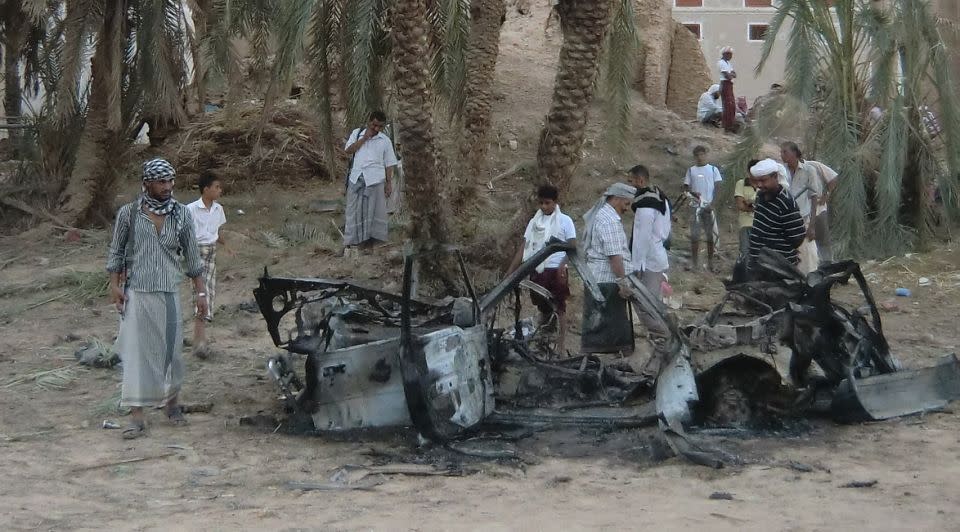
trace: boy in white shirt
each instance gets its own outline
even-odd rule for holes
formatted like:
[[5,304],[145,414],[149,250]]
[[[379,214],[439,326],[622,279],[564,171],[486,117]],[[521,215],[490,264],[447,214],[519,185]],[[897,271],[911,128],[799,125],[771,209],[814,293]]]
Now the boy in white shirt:
[[688,192],[694,199],[694,216],[691,222],[691,268],[695,270],[699,268],[699,243],[701,239],[706,240],[708,259],[708,270],[714,271],[713,260],[718,233],[715,212],[713,208],[713,203],[715,195],[715,184],[722,180],[722,175],[716,167],[706,162],[708,150],[705,146],[699,145],[694,148],[693,153],[696,164],[687,170],[684,180],[684,191]]
[[195,316],[193,347],[193,353],[200,358],[206,358],[210,353],[206,340],[205,329],[206,321],[212,321],[216,282],[216,252],[218,243],[224,245],[226,253],[230,254],[219,228],[226,223],[224,209],[217,201],[222,195],[221,181],[213,173],[206,172],[201,177],[198,183],[201,197],[187,206],[193,218],[198,245],[203,266],[203,277],[208,305],[206,316],[201,316],[198,312]]
[[[540,209],[527,225],[523,241],[506,273],[508,275],[518,268],[522,261],[527,260],[544,247],[553,237],[576,246],[576,230],[573,220],[567,215],[562,213],[558,204],[558,189],[551,185],[542,185],[537,191]],[[557,352],[561,355],[565,354],[565,324],[566,302],[570,295],[568,279],[567,257],[566,253],[560,252],[551,255],[538,266],[535,273],[531,275],[531,280],[549,291],[552,297],[558,320],[558,331]],[[545,323],[550,317],[550,304],[541,300],[534,294],[531,299],[541,312],[541,322]]]

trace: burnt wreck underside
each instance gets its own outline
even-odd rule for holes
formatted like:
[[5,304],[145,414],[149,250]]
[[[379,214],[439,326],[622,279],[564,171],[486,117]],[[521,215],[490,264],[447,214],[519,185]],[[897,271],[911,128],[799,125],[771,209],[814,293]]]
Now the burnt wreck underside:
[[[551,326],[520,318],[521,290],[549,295],[526,278],[550,254],[563,250],[595,300],[604,298],[573,248],[555,240],[485,295],[476,294],[462,257],[454,248],[438,251],[457,260],[464,285],[461,296],[432,299],[416,294],[417,254],[406,253],[402,293],[394,294],[349,281],[262,277],[254,295],[275,344],[289,352],[268,359],[268,371],[279,385],[287,410],[322,432],[411,427],[431,442],[450,442],[493,427],[595,427],[626,428],[657,426],[662,439],[673,452],[697,463],[717,467],[736,460],[689,431],[698,427],[764,427],[785,418],[827,413],[842,421],[874,420],[937,409],[960,396],[960,365],[952,354],[932,368],[903,371],[885,339],[878,310],[858,264],[850,261],[832,264],[805,276],[774,254],[763,255],[758,266],[764,280],[729,284],[723,302],[695,323],[681,326],[674,315],[639,282],[632,282],[630,303],[651,334],[649,354],[588,354],[560,357],[555,351]],[[831,290],[853,278],[857,284],[865,305],[852,311],[831,300]],[[497,314],[513,295],[513,316],[505,319]]]

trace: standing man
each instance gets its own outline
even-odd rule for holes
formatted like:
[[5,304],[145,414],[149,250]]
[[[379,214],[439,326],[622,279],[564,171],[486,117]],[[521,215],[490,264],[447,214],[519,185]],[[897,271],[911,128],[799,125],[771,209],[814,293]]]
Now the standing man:
[[749,256],[749,248],[750,234],[754,219],[754,204],[757,196],[757,192],[752,183],[752,177],[749,170],[760,161],[756,159],[752,159],[747,165],[745,178],[737,181],[734,195],[738,212],[739,238],[739,248],[740,260],[747,261]]
[[725,131],[730,132],[736,132],[736,116],[737,108],[733,85],[733,81],[737,76],[736,72],[732,63],[733,53],[732,47],[726,46],[721,51],[721,59],[718,61],[717,66],[719,73],[719,79],[722,107],[722,121]]
[[691,254],[692,264],[689,269],[695,270],[699,268],[699,243],[702,238],[706,240],[708,259],[707,269],[714,271],[713,261],[718,234],[716,217],[712,206],[715,195],[715,184],[722,180],[722,175],[716,167],[706,162],[708,150],[705,146],[699,145],[693,149],[695,165],[689,168],[685,175],[683,189],[695,199],[694,206],[694,216],[691,222]]
[[388,240],[388,221],[386,199],[391,196],[393,189],[393,171],[398,162],[390,138],[382,132],[387,119],[382,111],[375,111],[370,114],[367,127],[355,129],[347,140],[345,147],[345,152],[353,158],[348,181],[344,234],[345,256],[351,255],[356,246],[367,246]]
[[601,199],[584,215],[585,223],[583,250],[586,262],[605,299],[605,303],[599,303],[585,290],[582,335],[582,351],[587,352],[609,352],[632,351],[634,346],[632,324],[627,311],[626,299],[630,293],[629,284],[626,277],[634,272],[628,242],[621,217],[629,208],[636,194],[636,188],[623,183],[616,183],[608,187]]
[[720,84],[713,84],[707,91],[702,94],[698,102],[697,117],[700,122],[706,124],[711,124],[718,127],[722,116],[722,106],[720,102]]
[[185,261],[186,275],[192,280],[198,314],[204,317],[208,310],[202,275],[202,265],[197,244],[193,220],[189,210],[172,197],[175,175],[175,169],[164,159],[153,159],[143,164],[142,186],[143,192],[137,200],[122,207],[118,212],[107,263],[110,280],[111,299],[122,317],[116,346],[123,363],[121,406],[131,407],[131,424],[121,432],[124,439],[133,439],[145,434],[144,407],[163,405],[170,421],[177,425],[187,424],[177,400],[183,381],[184,367],[181,354],[183,335],[178,289],[183,275],[180,268],[181,256]]
[[669,201],[665,194],[657,187],[651,185],[648,168],[638,164],[629,171],[631,183],[637,190],[636,195],[631,207],[634,212],[631,252],[634,267],[639,271],[641,281],[650,292],[659,298],[663,297],[662,288],[669,266],[667,251],[664,244],[669,237],[671,229]]
[[[542,185],[537,192],[540,208],[528,224],[520,247],[506,273],[508,275],[518,268],[522,261],[526,261],[543,248],[553,237],[576,246],[576,230],[572,219],[561,211],[558,202],[559,190],[553,185]],[[532,281],[548,290],[551,294],[558,321],[558,344],[557,351],[561,354],[565,354],[566,312],[566,302],[570,295],[568,280],[567,253],[559,252],[551,255],[536,268],[536,273],[530,276]],[[552,311],[550,303],[542,300],[536,293],[530,297],[541,312],[541,325],[546,324],[551,317]]]
[[802,153],[795,142],[783,142],[781,146],[781,159],[786,169],[790,185],[789,190],[797,205],[806,229],[806,237],[800,249],[800,269],[804,274],[809,273],[818,267],[819,262],[815,241],[815,228],[813,222],[817,206],[823,194],[823,184],[815,168],[805,163]]
[[206,323],[212,321],[216,287],[216,253],[218,244],[223,245],[227,254],[231,253],[226,247],[226,243],[219,229],[226,223],[224,210],[217,200],[222,196],[222,186],[220,180],[210,172],[205,172],[200,178],[198,184],[201,197],[187,206],[193,219],[196,237],[203,268],[204,291],[206,295],[207,311],[205,315],[197,313],[195,317],[193,348],[194,355],[202,359],[210,355],[205,333]]
[[814,236],[821,266],[834,261],[829,221],[829,214],[828,209],[829,199],[838,185],[838,173],[827,165],[817,161],[808,160],[804,162],[815,169],[823,187],[823,193],[816,205],[816,213],[813,218]]
[[779,166],[777,162],[769,158],[756,163],[750,170],[754,186],[757,190],[753,226],[750,233],[750,244],[749,249],[751,274],[756,277],[756,264],[762,249],[769,249],[782,255],[795,266],[799,263],[798,249],[803,242],[806,234],[802,218],[796,203],[791,195],[779,182]]

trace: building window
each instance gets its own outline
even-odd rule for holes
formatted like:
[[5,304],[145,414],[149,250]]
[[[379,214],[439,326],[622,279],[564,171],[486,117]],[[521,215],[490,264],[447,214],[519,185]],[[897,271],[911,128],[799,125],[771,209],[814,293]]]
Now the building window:
[[751,8],[767,8],[772,7],[772,0],[744,0],[744,7]]
[[692,33],[696,36],[697,40],[701,40],[702,38],[701,27],[701,23],[683,23],[684,28],[685,27]]
[[675,7],[703,7],[703,0],[675,0]]
[[753,42],[760,41],[764,41],[766,37],[769,26],[768,24],[748,24],[748,40]]

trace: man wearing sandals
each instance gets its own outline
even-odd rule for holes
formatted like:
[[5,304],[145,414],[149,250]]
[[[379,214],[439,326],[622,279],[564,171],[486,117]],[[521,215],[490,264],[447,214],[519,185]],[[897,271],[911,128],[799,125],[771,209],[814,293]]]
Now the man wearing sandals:
[[203,269],[190,210],[172,198],[176,170],[164,159],[154,159],[143,164],[142,193],[137,200],[122,207],[118,212],[107,263],[110,280],[111,299],[120,313],[121,319],[117,346],[123,365],[121,406],[131,408],[131,424],[122,432],[125,439],[137,438],[145,434],[144,407],[164,406],[166,414],[174,425],[182,425],[186,422],[178,402],[184,371],[182,356],[183,335],[179,291],[183,273],[180,266],[182,256],[187,276],[192,280],[198,315],[206,315],[208,306],[202,276]]

